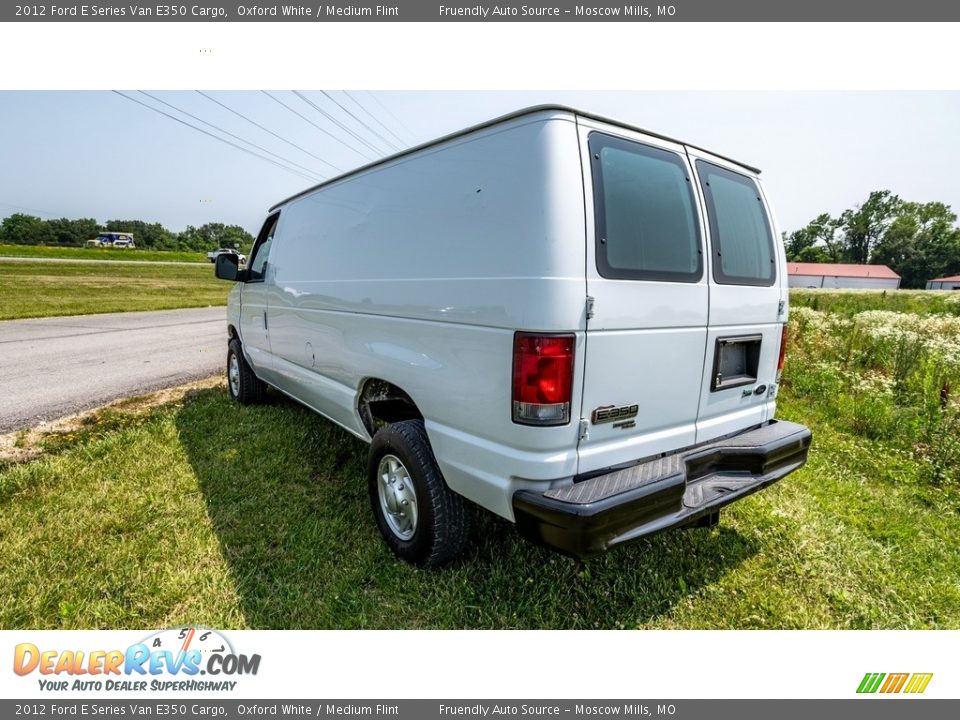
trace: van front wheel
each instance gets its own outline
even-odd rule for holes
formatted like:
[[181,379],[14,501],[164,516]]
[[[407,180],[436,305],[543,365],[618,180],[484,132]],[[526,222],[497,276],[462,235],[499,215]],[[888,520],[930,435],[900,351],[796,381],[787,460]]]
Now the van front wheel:
[[431,449],[423,421],[409,420],[382,427],[375,435],[370,449],[368,465],[368,488],[371,505],[378,527],[388,546],[401,559],[424,568],[440,566],[456,558],[465,548],[469,533],[470,515],[467,502],[447,487]]
[[252,369],[245,360],[239,340],[235,338],[228,343],[227,364],[227,381],[228,391],[231,397],[242,404],[256,404],[262,402],[265,394],[266,388],[265,384],[257,378]]

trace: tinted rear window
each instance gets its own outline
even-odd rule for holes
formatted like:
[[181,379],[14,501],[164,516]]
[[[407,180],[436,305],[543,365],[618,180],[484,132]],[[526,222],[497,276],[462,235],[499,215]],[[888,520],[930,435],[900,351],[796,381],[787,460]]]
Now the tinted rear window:
[[706,202],[711,234],[715,282],[726,284],[772,286],[775,280],[775,264],[772,233],[756,182],[751,178],[698,159],[697,168]]
[[694,200],[687,167],[681,157],[675,153],[600,133],[592,133],[589,141],[594,185],[597,245],[595,249],[599,274],[606,278],[695,282],[702,277],[702,257],[698,225],[694,210]]

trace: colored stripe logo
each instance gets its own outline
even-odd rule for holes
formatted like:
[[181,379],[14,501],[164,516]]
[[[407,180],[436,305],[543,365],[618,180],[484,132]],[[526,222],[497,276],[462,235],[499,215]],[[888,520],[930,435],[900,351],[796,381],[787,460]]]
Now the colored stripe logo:
[[933,677],[933,673],[871,673],[867,672],[864,676],[856,691],[860,694],[868,694],[879,693],[886,694],[899,693],[916,694],[923,693]]

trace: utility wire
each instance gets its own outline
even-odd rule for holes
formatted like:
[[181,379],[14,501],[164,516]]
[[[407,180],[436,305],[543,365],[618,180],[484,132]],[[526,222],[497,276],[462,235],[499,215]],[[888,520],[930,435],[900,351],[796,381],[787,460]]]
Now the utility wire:
[[294,90],[293,93],[343,130],[349,134],[371,150],[379,154],[383,153],[380,149],[368,142],[362,137],[314,102],[301,92]]
[[215,98],[200,90],[196,90],[197,93],[226,110],[291,146],[329,166],[338,172],[342,173],[343,169],[302,147],[285,138],[273,131],[223,103]]
[[368,116],[388,133],[398,140],[402,145],[406,145],[406,143],[394,133],[375,115],[365,106],[361,103],[357,97],[349,91],[343,90],[344,94],[358,107]]
[[4,202],[0,202],[0,206],[7,207],[17,211],[33,213],[49,216],[52,218],[57,218],[57,213],[53,213],[48,211],[23,206]]
[[246,139],[206,121],[201,118],[186,111],[166,101],[147,92],[141,90],[140,93],[153,100],[162,104],[215,130],[239,141],[247,144],[279,160],[294,166],[311,174],[314,180],[319,180],[326,179],[326,177],[317,173],[312,169],[269,150]]
[[187,122],[175,116],[116,90],[112,92],[130,101],[138,104],[146,108],[171,119],[178,123],[195,130],[241,151],[270,163],[280,168],[296,174],[309,180],[314,180],[315,178],[300,171],[282,164],[272,159],[255,152],[233,142]]
[[394,150],[400,150],[394,143],[383,137],[383,135],[371,127],[351,111],[333,97],[327,91],[321,91],[324,96],[325,96],[333,102],[345,112],[353,118],[375,136],[383,142],[390,148]]
[[261,90],[262,93],[277,103],[339,143],[343,145],[359,155],[369,161],[373,161],[374,159],[352,145],[340,139],[321,126],[311,120],[273,95],[266,91]]
[[[370,91],[365,91],[367,95],[373,99],[386,113],[396,121],[399,127],[403,129],[406,134],[411,138],[414,143],[417,139],[417,135],[411,131],[409,127],[394,113],[375,95]],[[394,136],[400,138],[396,134],[391,132]]]

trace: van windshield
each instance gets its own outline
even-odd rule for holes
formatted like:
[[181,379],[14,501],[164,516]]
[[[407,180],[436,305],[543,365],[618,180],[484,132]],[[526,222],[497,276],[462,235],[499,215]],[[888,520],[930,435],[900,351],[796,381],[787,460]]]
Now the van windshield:
[[714,279],[717,283],[726,284],[769,286],[774,285],[776,272],[771,228],[757,184],[753,179],[705,161],[697,160],[697,168],[707,206],[714,262]]

